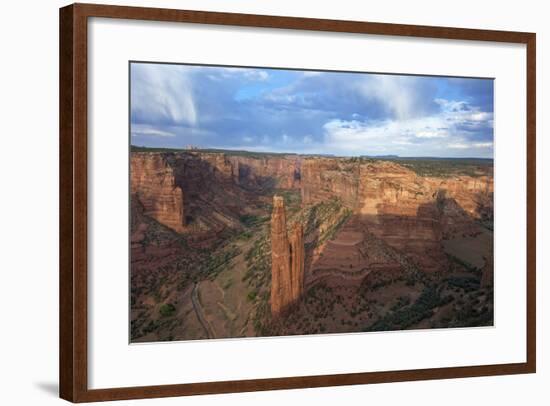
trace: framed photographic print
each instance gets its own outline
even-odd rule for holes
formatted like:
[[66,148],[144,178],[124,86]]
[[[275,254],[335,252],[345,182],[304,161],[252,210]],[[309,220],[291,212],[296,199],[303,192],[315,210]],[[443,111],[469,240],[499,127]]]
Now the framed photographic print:
[[75,4],[60,9],[60,397],[75,402],[112,400],[510,374],[535,372],[535,33],[526,33],[99,5]]

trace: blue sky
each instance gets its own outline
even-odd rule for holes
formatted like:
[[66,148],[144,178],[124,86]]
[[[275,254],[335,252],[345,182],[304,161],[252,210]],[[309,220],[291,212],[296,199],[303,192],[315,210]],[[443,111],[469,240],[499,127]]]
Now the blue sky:
[[288,152],[310,154],[330,154],[346,156],[381,155],[457,157],[493,157],[493,81],[489,79],[476,79],[289,70],[215,67],[164,64],[131,63],[131,144],[143,146],[181,148],[190,145],[206,148],[218,148],[273,152]]

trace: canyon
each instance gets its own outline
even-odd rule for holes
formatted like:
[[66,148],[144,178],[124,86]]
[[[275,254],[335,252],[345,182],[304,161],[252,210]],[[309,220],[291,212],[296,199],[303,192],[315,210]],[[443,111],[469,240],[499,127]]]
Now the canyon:
[[133,341],[144,341],[302,334],[419,328],[487,325],[492,323],[493,242],[492,237],[494,184],[492,160],[381,159],[366,157],[339,157],[198,150],[150,152],[135,149],[130,156],[131,244],[131,335]]

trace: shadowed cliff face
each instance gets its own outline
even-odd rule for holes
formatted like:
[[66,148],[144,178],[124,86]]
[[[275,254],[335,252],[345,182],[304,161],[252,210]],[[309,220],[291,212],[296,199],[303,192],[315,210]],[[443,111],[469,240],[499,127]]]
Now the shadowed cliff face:
[[131,159],[131,194],[144,205],[145,214],[177,232],[198,232],[219,231],[226,227],[238,228],[238,217],[243,214],[246,204],[258,204],[258,194],[275,188],[300,189],[300,172],[301,158],[295,156],[267,158],[254,158],[243,156],[229,156],[218,153],[133,153]]
[[261,158],[256,158],[231,156],[229,159],[231,163],[234,177],[239,185],[249,188],[266,188],[272,187],[284,189],[300,189],[301,185],[301,158],[297,156],[289,156],[282,158],[277,157]]

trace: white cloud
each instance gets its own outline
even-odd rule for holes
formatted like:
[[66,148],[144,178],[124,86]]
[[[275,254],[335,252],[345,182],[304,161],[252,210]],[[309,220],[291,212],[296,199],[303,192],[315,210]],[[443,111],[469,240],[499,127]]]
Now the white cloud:
[[434,116],[426,118],[403,120],[363,121],[353,120],[349,121],[341,120],[332,120],[326,123],[323,127],[325,131],[325,139],[330,142],[366,142],[376,140],[382,142],[389,142],[395,139],[402,141],[409,141],[415,138],[443,138],[449,135],[443,119]]
[[133,137],[138,136],[143,136],[164,137],[175,137],[175,133],[155,128],[145,125],[139,125],[133,124],[131,128],[131,134]]
[[493,146],[493,142],[476,142],[478,143],[473,143],[473,147],[478,148],[492,148]]
[[493,122],[493,113],[489,112],[480,111],[478,107],[469,105],[466,101],[455,101],[438,98],[433,101],[439,105],[443,113],[449,121],[453,121],[456,124],[467,124],[471,127],[478,127],[489,124],[492,128]]
[[[213,80],[217,80],[230,78],[241,77],[251,81],[264,81],[268,80],[270,76],[268,72],[262,69],[242,68],[225,67],[223,68],[216,68],[208,77]],[[201,68],[210,71],[213,68]],[[201,69],[199,67],[197,70]]]
[[[185,138],[187,143],[202,143],[217,136],[217,134],[208,130],[190,126],[182,125],[183,126],[138,124],[132,122],[130,129],[131,137],[163,138],[173,146],[175,146],[179,139]],[[170,138],[174,138],[169,141],[167,140]]]
[[132,64],[132,81],[131,106],[133,115],[152,123],[159,122],[171,122],[175,124],[181,124],[196,125],[198,118],[197,110],[194,102],[191,82],[188,78],[185,67],[178,65],[143,64]]
[[435,101],[442,107],[439,113],[422,117],[397,119],[377,120],[343,120],[337,119],[326,122],[323,127],[325,142],[328,148],[343,151],[363,151],[362,153],[401,151],[405,155],[414,155],[420,153],[441,156],[446,156],[449,150],[462,150],[465,154],[471,151],[486,150],[492,152],[493,142],[470,141],[470,129],[492,128],[492,114],[480,111],[477,107],[471,106],[464,102],[450,101],[439,99]]
[[450,143],[452,144],[448,144],[448,148],[455,149],[468,149],[469,147],[469,145],[465,143]]
[[490,142],[459,142],[457,143],[452,143],[447,145],[448,148],[455,149],[469,149],[476,148],[474,149],[492,148],[494,143]]
[[266,71],[262,70],[251,69],[247,69],[243,71],[244,76],[249,79],[252,80],[264,81],[268,79],[269,75]]
[[416,82],[416,78],[408,76],[382,75],[368,75],[359,84],[359,92],[366,98],[382,104],[399,119],[407,119],[413,117],[418,104],[418,93],[415,89]]
[[425,129],[418,132],[414,133],[414,136],[418,138],[442,138],[447,136],[447,130],[437,129]]

